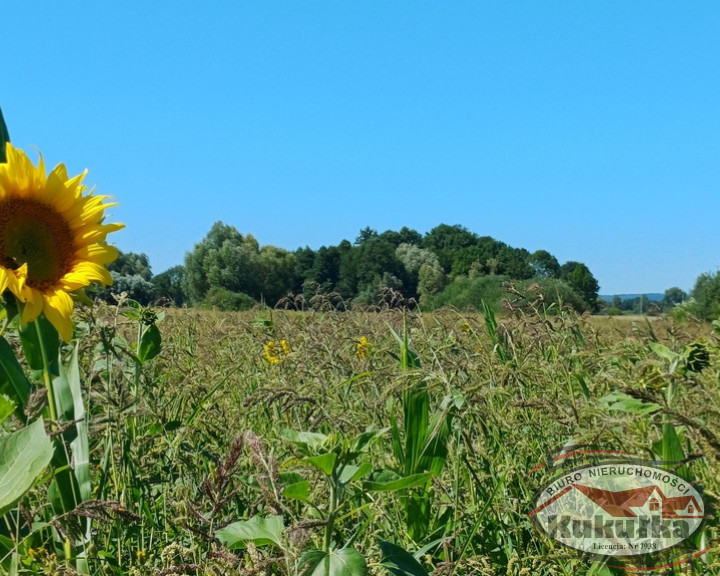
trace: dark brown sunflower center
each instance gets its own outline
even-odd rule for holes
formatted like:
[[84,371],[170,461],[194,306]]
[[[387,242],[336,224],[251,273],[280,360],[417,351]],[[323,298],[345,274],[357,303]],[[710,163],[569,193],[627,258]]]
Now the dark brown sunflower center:
[[29,286],[39,289],[48,288],[54,284],[70,271],[74,252],[74,245],[72,232],[64,217],[53,208],[34,200],[18,198],[12,198],[0,202],[0,265],[14,270],[27,263],[28,276],[26,281]]

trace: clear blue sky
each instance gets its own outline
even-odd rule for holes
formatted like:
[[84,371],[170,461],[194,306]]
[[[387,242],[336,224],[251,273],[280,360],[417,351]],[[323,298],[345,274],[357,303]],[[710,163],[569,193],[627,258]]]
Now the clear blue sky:
[[72,174],[89,168],[88,182],[119,201],[111,217],[128,225],[114,240],[122,250],[148,253],[155,274],[180,262],[218,219],[261,241],[289,249],[336,244],[368,225],[380,231],[408,226],[424,233],[439,223],[462,224],[473,231],[529,250],[546,249],[563,260],[586,262],[601,284],[601,293],[662,291],[674,285],[689,290],[699,274],[720,267],[720,3],[715,0],[684,2],[655,0],[551,1],[304,1],[46,1],[1,3],[0,102],[15,146],[41,151],[50,166],[64,160]]

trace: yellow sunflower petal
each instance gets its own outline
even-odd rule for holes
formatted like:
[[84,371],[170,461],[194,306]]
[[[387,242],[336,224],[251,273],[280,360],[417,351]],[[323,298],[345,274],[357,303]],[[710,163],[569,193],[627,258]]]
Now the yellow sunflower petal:
[[69,342],[72,337],[72,322],[71,318],[74,306],[73,301],[67,293],[61,290],[57,290],[53,294],[45,296],[44,312],[46,317],[55,328],[65,342]]
[[84,280],[86,285],[96,281],[108,285],[112,285],[112,278],[110,274],[104,266],[88,261],[84,261],[74,267],[72,271],[64,276],[62,280],[66,283],[73,283],[79,280]]
[[79,259],[91,261],[97,264],[108,264],[116,260],[119,254],[118,250],[113,246],[102,244],[90,244],[92,245],[82,247],[76,251],[75,256]]
[[14,294],[24,302],[23,295],[24,288],[28,273],[28,268],[27,263],[25,263],[18,268],[10,278],[11,283],[10,286]]
[[4,268],[0,268],[0,296],[1,298],[2,294],[8,286],[9,284],[9,279],[8,274]]
[[87,245],[93,243],[101,242],[105,241],[107,234],[116,231],[123,229],[125,225],[115,223],[113,224],[86,226],[75,231],[76,236],[79,245]]
[[40,314],[43,310],[44,300],[42,295],[38,290],[25,286],[20,299],[24,304],[21,319],[22,324],[34,321]]

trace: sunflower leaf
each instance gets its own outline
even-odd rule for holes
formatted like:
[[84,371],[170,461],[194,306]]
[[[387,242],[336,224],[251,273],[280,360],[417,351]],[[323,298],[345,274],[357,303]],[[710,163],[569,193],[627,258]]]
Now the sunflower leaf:
[[33,376],[40,380],[47,363],[47,368],[53,376],[59,375],[59,356],[60,342],[58,332],[42,314],[36,320],[20,326],[19,333],[28,364],[33,372]]
[[361,553],[353,548],[344,548],[337,550],[333,550],[329,552],[314,549],[305,551],[301,556],[300,561],[300,573],[304,576],[365,576],[368,571],[367,565],[365,559]]
[[266,517],[258,516],[254,516],[248,520],[235,522],[217,531],[216,536],[222,543],[227,545],[231,549],[241,549],[246,547],[248,542],[252,542],[257,546],[269,545],[282,546],[282,538],[284,527],[282,516],[272,516]]
[[31,424],[11,434],[0,436],[0,514],[4,513],[11,508],[33,484],[35,480],[50,462],[53,454],[53,448],[52,443],[45,431],[43,419],[41,418]]
[[17,407],[16,413],[21,416],[30,396],[32,389],[30,384],[15,356],[14,351],[4,337],[0,337],[0,391],[6,394],[16,403]]
[[6,143],[10,141],[10,139],[7,127],[3,117],[2,111],[0,108],[0,163],[6,162],[6,152],[5,154]]
[[161,351],[162,339],[160,331],[155,324],[151,324],[144,332],[141,339],[138,354],[138,358],[142,364],[143,363],[156,357]]

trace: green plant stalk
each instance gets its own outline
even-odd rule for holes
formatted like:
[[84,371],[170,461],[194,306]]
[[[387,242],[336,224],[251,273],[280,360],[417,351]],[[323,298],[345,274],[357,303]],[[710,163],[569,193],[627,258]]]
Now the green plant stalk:
[[323,546],[323,551],[329,554],[332,541],[332,536],[335,520],[337,503],[336,500],[337,497],[334,474],[330,481],[330,487],[329,508],[326,522]]
[[56,406],[53,386],[49,366],[50,365],[47,356],[46,348],[39,325],[34,320],[33,324],[37,333],[43,364],[43,379],[45,387],[47,391],[48,403],[50,414],[50,418],[53,422],[57,422],[57,410]]

